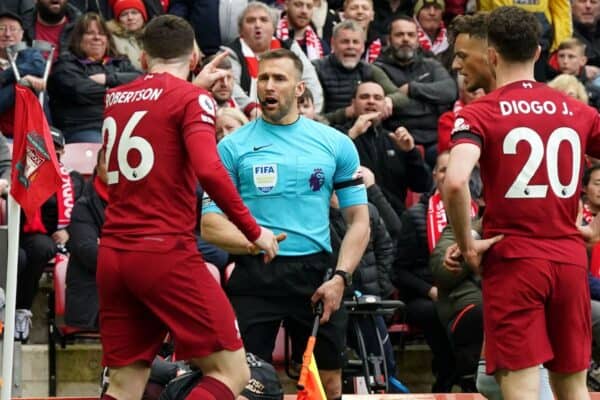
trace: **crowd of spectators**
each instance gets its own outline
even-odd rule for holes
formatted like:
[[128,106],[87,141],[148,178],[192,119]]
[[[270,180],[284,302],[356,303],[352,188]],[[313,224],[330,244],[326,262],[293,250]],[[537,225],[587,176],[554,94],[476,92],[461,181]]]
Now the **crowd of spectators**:
[[[65,143],[102,141],[104,98],[107,89],[132,81],[142,74],[140,36],[146,23],[157,14],[170,13],[186,18],[195,30],[201,69],[218,51],[230,54],[218,67],[229,72],[210,89],[218,105],[216,116],[217,141],[262,114],[256,92],[258,61],[264,52],[285,47],[300,57],[307,90],[299,99],[301,115],[335,127],[349,136],[357,147],[367,186],[372,228],[371,242],[358,271],[355,284],[364,292],[387,298],[394,296],[406,302],[406,322],[421,330],[434,355],[434,391],[447,392],[457,383],[466,391],[474,390],[474,375],[481,345],[481,298],[478,280],[467,272],[452,276],[440,268],[442,255],[436,244],[447,247],[452,233],[441,233],[447,223],[439,190],[448,156],[449,136],[456,111],[483,94],[479,91],[469,91],[452,69],[453,50],[452,19],[457,15],[479,11],[472,1],[462,0],[248,0],[5,0],[0,7],[0,133],[0,190],[5,191],[8,184],[5,137],[11,141],[15,78],[7,49],[23,41],[31,47],[18,53],[15,64],[22,77],[20,82],[43,96],[48,121],[55,127],[57,152],[63,150]],[[37,221],[23,221],[19,278],[17,339],[27,341],[31,316],[31,305],[43,267],[64,244],[70,253],[67,299],[67,323],[84,328],[97,329],[97,298],[94,292],[95,256],[104,218],[106,173],[100,154],[94,176],[84,185],[80,175],[65,172],[63,178],[73,186],[70,213],[64,194],[57,194],[41,208]],[[542,54],[536,66],[536,77],[600,110],[600,0],[555,0],[523,3],[522,7],[537,14],[545,27]],[[598,166],[592,166],[584,178],[583,224],[600,210]],[[600,310],[600,250],[592,248],[590,279],[594,310]],[[220,266],[226,265],[227,255],[199,240],[199,247]],[[331,212],[331,234],[333,243],[345,228],[333,202]],[[53,59],[31,44],[42,39],[55,47]],[[505,3],[500,0],[479,1],[481,10],[490,10]],[[600,339],[600,311],[594,312],[594,337]],[[470,186],[475,200],[482,195],[476,176]],[[48,81],[43,79],[46,62],[52,63]],[[478,204],[473,204],[474,217],[480,213]],[[469,319],[460,319],[468,306]],[[600,351],[595,350],[595,361],[600,363]]]

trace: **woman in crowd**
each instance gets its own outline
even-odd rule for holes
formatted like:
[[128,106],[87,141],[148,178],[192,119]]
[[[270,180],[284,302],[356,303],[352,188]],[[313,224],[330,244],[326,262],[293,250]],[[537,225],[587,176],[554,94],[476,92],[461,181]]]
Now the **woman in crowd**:
[[116,51],[120,54],[126,55],[134,67],[141,70],[140,56],[141,54],[141,44],[139,39],[143,29],[148,19],[146,9],[142,0],[116,0],[112,7],[115,18],[107,23],[109,29],[113,36]]
[[67,143],[78,142],[101,142],[101,130],[103,118],[104,98],[107,89],[130,82],[141,74],[126,57],[119,56],[114,47],[111,34],[102,18],[96,13],[87,13],[78,20],[72,32],[68,50],[59,57],[53,68],[48,84],[51,112],[56,125],[64,132]]

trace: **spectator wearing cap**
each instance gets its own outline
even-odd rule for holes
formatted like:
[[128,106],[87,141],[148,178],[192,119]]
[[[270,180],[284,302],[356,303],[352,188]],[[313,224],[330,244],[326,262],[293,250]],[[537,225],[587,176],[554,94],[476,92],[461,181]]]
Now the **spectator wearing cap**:
[[[23,26],[23,22],[19,15],[8,11],[0,11],[0,114],[12,109],[14,102],[14,94],[15,75],[8,58],[7,48],[23,41],[24,33]],[[28,48],[18,53],[16,61],[16,65],[22,79],[21,83],[30,85],[38,90],[43,90],[45,87],[42,79],[45,63],[43,56],[38,50]],[[2,128],[5,134],[12,135],[12,127],[8,128],[3,123]],[[2,118],[4,121],[5,117],[3,114]]]
[[113,9],[115,18],[107,22],[107,25],[113,36],[113,41],[117,52],[128,57],[133,66],[139,70],[142,70],[140,59],[142,49],[140,38],[143,28],[148,20],[146,10],[142,0],[115,0],[113,4]]
[[55,46],[54,59],[55,62],[61,51],[67,48],[68,44],[68,39],[77,18],[81,15],[80,11],[66,0],[37,0],[35,8],[35,13],[33,21],[29,24],[24,20],[24,25],[25,35],[28,40],[42,40],[51,43]]
[[71,36],[68,51],[62,54],[54,65],[48,83],[50,98],[50,107],[57,127],[63,130],[67,143],[78,142],[101,142],[101,130],[104,107],[104,97],[107,89],[130,82],[141,74],[126,57],[120,57],[114,47],[111,34],[102,18],[96,13],[87,13],[78,20]]
[[414,18],[417,25],[417,30],[419,45],[426,52],[430,52],[437,55],[445,51],[449,47],[447,31],[442,18],[443,13],[445,9],[445,5],[444,0],[418,0],[415,5],[414,10]]
[[19,16],[22,21],[24,26],[28,26],[32,24],[34,20],[35,6],[35,0],[2,0],[0,3],[0,12],[9,11]]
[[32,318],[31,307],[39,285],[39,281],[45,266],[56,254],[59,250],[62,251],[69,240],[69,234],[67,230],[70,224],[73,206],[82,193],[84,180],[78,172],[68,170],[60,163],[60,159],[64,152],[65,139],[61,131],[52,126],[51,133],[59,164],[59,170],[62,183],[61,189],[46,201],[32,218],[25,218],[22,213],[19,266],[17,281],[17,288],[15,334],[15,339],[27,342]]
[[[113,7],[114,0],[68,0],[68,2],[77,8],[82,13],[94,12],[100,15],[103,19],[107,21],[115,17]],[[142,0],[147,13],[147,21],[158,15],[164,14],[169,8],[170,0]]]

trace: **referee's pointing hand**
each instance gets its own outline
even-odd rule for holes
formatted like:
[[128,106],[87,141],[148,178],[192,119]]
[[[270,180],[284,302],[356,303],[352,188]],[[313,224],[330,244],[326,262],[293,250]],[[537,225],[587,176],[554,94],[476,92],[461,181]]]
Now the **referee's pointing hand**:
[[277,255],[279,248],[278,242],[286,237],[279,239],[280,235],[275,236],[272,231],[266,228],[261,227],[261,232],[259,237],[254,243],[258,248],[262,249],[265,253],[265,263],[269,262]]

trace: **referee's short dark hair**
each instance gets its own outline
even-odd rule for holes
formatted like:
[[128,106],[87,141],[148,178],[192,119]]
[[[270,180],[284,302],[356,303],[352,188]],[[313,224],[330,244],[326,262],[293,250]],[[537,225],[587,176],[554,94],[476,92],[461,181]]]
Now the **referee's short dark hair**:
[[292,51],[287,49],[282,48],[273,51],[269,51],[260,56],[260,62],[269,60],[286,59],[290,59],[293,63],[299,79],[301,79],[303,72],[303,66],[302,62],[298,56]]

